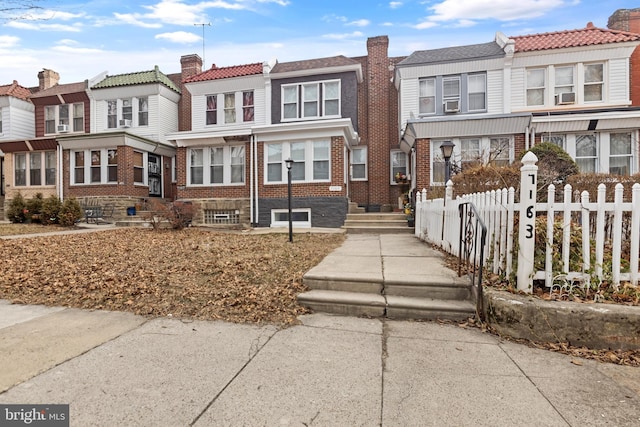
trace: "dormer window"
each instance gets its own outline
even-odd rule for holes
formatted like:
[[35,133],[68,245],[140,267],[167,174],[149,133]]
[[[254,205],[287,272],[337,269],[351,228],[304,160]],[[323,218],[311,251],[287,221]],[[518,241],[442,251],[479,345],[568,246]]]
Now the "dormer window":
[[136,97],[134,98],[127,98],[107,100],[107,129],[128,128],[134,126],[148,126],[148,97]]
[[[217,125],[220,123],[231,125],[237,123],[245,123],[254,121],[254,91],[241,91],[228,93],[206,95],[206,108],[205,125]],[[217,108],[222,104],[222,109]]]
[[595,102],[603,100],[604,74],[604,64],[600,63],[596,64],[584,64],[584,98],[585,102]]

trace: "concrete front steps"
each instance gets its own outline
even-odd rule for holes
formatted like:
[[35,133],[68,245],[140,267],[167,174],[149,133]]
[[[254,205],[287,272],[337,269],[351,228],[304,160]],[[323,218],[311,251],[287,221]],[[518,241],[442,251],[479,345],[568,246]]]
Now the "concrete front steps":
[[390,212],[388,213],[348,213],[344,224],[342,228],[348,233],[355,234],[384,234],[407,233],[413,233],[415,228],[409,227],[405,214],[401,212]]

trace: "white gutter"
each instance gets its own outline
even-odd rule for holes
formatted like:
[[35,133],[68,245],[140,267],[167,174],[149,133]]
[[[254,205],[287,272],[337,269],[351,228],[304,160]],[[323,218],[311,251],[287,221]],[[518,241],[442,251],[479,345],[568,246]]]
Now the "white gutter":
[[57,142],[56,152],[57,150],[58,172],[58,197],[62,202],[64,195],[63,187],[64,189],[63,170],[63,151],[61,145]]
[[254,222],[254,207],[253,209],[254,201],[253,197],[254,187],[254,164],[253,160],[254,156],[254,139],[255,139],[254,135],[251,135],[250,140],[250,153],[249,151],[250,159],[250,223],[253,224]]
[[253,160],[256,167],[254,168],[255,178],[255,225],[259,224],[258,223],[259,213],[259,191],[258,178],[259,174],[258,167],[258,157],[257,142],[257,138],[252,134],[254,150],[253,149],[254,158]]

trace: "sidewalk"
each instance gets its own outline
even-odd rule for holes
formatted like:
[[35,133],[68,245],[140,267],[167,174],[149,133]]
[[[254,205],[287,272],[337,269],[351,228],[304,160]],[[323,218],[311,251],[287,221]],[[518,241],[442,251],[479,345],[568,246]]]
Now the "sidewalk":
[[10,305],[4,302],[0,306],[0,376],[0,403],[70,403],[71,426],[233,426],[274,425],[361,426],[580,426],[600,425],[633,426],[640,424],[640,369],[599,363],[501,341],[476,329],[432,322],[395,321],[314,314],[301,317],[301,325],[288,328],[160,318],[151,320],[125,313]]
[[[0,299],[0,403],[70,404],[71,426],[303,426],[640,426],[640,369],[585,360],[507,342],[476,329],[447,324],[313,314],[300,317],[300,324],[284,329],[273,326],[243,325],[217,321],[188,321],[168,317],[150,319],[128,313],[84,310],[56,307],[12,305]],[[350,246],[337,249],[335,253],[358,250],[365,254],[369,239],[350,239]],[[418,254],[410,250],[403,261],[390,248],[380,251],[396,258],[392,265],[411,265]]]

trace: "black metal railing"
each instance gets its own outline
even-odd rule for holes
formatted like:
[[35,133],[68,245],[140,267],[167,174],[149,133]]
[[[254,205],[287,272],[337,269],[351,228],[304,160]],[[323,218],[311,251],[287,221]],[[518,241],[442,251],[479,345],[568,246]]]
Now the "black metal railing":
[[476,314],[483,321],[486,314],[484,305],[482,281],[483,277],[483,272],[485,248],[487,233],[487,229],[472,202],[459,204],[460,225],[460,229],[458,271],[460,277],[464,272],[470,277],[472,286],[472,291],[476,304]]

